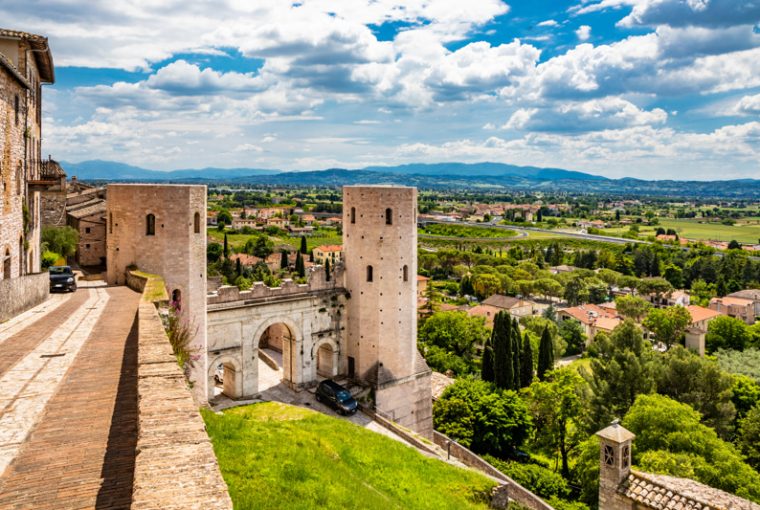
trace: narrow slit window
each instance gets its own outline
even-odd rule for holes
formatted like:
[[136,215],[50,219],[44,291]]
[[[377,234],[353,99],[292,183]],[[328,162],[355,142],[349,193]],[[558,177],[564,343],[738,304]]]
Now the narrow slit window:
[[200,216],[199,212],[196,212],[194,216],[194,233],[198,234],[201,230],[200,223]]
[[409,266],[405,265],[403,267],[403,281],[406,282],[408,281],[408,267]]
[[385,213],[385,221],[386,225],[392,225],[393,221],[392,214],[392,209],[390,208],[386,208]]
[[350,211],[350,220],[351,224],[355,224],[356,222],[356,211],[355,207],[352,207]]
[[113,233],[113,214],[111,213],[109,213],[109,233]]
[[146,235],[149,236],[154,236],[155,234],[155,216],[152,214],[148,214],[146,217]]
[[373,268],[370,264],[367,268],[366,272],[367,272],[366,276],[367,278],[367,282],[373,282]]

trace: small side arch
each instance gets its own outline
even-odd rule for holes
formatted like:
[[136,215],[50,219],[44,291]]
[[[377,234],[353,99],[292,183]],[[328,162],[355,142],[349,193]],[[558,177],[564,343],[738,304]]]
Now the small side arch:
[[213,397],[213,389],[216,385],[219,377],[221,379],[222,393],[232,399],[237,399],[243,397],[243,380],[242,363],[237,357],[229,355],[220,355],[211,359],[208,366],[208,384],[210,397]]

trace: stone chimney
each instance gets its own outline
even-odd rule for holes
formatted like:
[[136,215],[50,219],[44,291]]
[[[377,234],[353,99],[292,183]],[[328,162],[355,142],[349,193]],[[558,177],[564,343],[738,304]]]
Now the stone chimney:
[[599,509],[616,509],[617,491],[621,483],[626,480],[631,470],[631,446],[635,435],[620,425],[619,420],[614,420],[611,425],[595,434],[600,438],[600,470]]

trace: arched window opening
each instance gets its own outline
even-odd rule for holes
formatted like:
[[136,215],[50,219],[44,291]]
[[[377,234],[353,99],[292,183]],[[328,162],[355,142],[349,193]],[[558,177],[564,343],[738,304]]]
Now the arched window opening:
[[406,282],[408,281],[408,267],[409,266],[405,265],[403,267],[403,281]]
[[6,248],[4,257],[3,262],[3,278],[8,280],[11,276],[11,255],[10,248]]
[[368,265],[366,271],[366,276],[367,282],[373,282],[373,267],[370,265]]
[[392,225],[392,209],[390,208],[386,208],[385,213],[385,221],[386,225]]
[[146,235],[149,236],[154,236],[155,234],[155,215],[149,213],[146,217]]
[[201,230],[200,223],[200,216],[199,212],[196,212],[194,216],[194,233],[198,234]]
[[181,290],[179,289],[174,289],[172,293],[172,299],[171,304],[177,312],[180,312],[182,308],[182,299]]
[[353,224],[357,223],[356,222],[356,211],[355,207],[352,207],[350,213],[350,222]]

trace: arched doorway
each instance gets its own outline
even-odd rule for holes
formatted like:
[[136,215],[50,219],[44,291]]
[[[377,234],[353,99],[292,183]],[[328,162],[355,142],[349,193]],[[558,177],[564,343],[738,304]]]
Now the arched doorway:
[[9,248],[6,248],[4,255],[3,262],[3,279],[9,279],[11,276],[11,253]]
[[325,342],[318,346],[316,357],[316,369],[318,377],[331,378],[337,375],[338,371],[337,352],[329,342]]
[[232,399],[237,399],[243,397],[243,391],[242,387],[243,383],[242,372],[239,361],[229,356],[224,356],[213,359],[209,366],[209,387],[215,389],[211,393],[215,396],[222,394]]
[[284,322],[272,322],[264,328],[258,339],[258,380],[259,392],[283,382],[290,385],[298,383],[296,360],[297,356],[296,347],[296,336],[293,328]]

